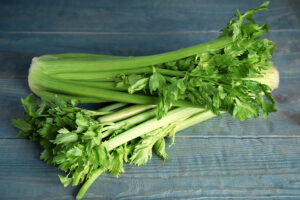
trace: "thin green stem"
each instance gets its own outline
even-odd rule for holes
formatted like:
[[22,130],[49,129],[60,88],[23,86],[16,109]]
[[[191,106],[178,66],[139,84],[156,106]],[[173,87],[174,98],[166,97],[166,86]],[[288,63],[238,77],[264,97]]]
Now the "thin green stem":
[[106,171],[106,170],[102,168],[98,168],[100,169],[95,170],[92,174],[89,179],[85,181],[85,182],[81,187],[79,191],[76,196],[76,200],[81,200],[86,192],[89,188],[100,175]]
[[113,127],[114,128],[109,129],[102,134],[102,138],[104,138],[112,134],[114,131],[119,129],[122,128],[122,130],[126,130],[134,126],[151,118],[155,117],[156,111],[156,109],[153,109],[148,111],[135,115],[134,116],[116,123],[115,124]]
[[81,85],[85,86],[98,88],[105,89],[113,90],[118,91],[128,91],[128,87],[126,86],[124,86],[116,87],[116,83],[115,82],[111,82],[95,81],[83,81],[63,80],[69,83],[74,84],[79,83]]
[[210,111],[203,111],[201,112],[196,114],[179,123],[176,127],[175,130],[177,132],[194,125],[206,120],[207,120],[216,116],[215,114],[214,114]]
[[115,71],[107,71],[103,72],[99,71],[95,72],[81,72],[79,73],[75,71],[75,72],[72,70],[69,72],[62,73],[50,75],[56,78],[71,80],[83,80],[102,81],[111,81],[115,80],[115,77],[120,75],[123,74],[125,75],[132,74],[148,73],[152,72],[152,68],[148,67],[143,67],[145,68],[131,69],[126,69]]
[[[71,80],[75,80],[104,81],[111,81],[115,80],[116,77],[120,75],[139,74],[148,73],[152,73],[153,71],[152,67],[143,67],[141,68],[130,69],[126,69],[115,71],[108,71],[100,72],[102,71],[92,72],[79,72],[81,73],[71,71],[71,72],[62,73],[56,74],[51,75],[56,78]],[[163,69],[157,68],[157,71],[164,75],[166,75],[182,77],[185,75],[185,71],[178,71],[166,69]]]
[[116,59],[125,58],[122,56],[118,56],[106,55],[96,54],[78,53],[63,53],[61,54],[52,54],[44,55],[40,57],[43,60],[50,60],[67,59],[85,59],[85,58],[89,59],[94,58],[106,60],[104,59]]
[[59,98],[60,99],[67,101],[69,101],[73,99],[75,99],[79,101],[79,103],[97,103],[108,102],[99,98],[87,97],[82,96],[78,96],[62,94],[55,92],[55,93],[48,91],[40,89],[36,87],[31,84],[29,84],[29,86],[32,92],[33,92],[37,95],[44,98],[55,99]]
[[197,45],[190,47],[184,48],[177,50],[155,55],[148,56],[132,57],[128,57],[124,58],[103,60],[104,59],[82,60],[82,61],[78,59],[74,60],[70,59],[64,60],[38,60],[39,64],[47,73],[52,74],[67,72],[71,71],[75,72],[100,71],[108,71],[130,69],[137,68],[155,65],[162,63],[171,61],[183,58],[194,55],[198,53],[220,50],[232,42],[232,37],[224,37],[207,43]]
[[98,121],[102,123],[107,122],[114,122],[122,120],[140,113],[146,110],[148,110],[152,108],[156,107],[156,105],[134,105],[129,107],[128,107],[121,110],[108,115],[102,116],[98,118]]
[[195,108],[177,108],[173,110],[169,112],[168,112],[166,116],[159,120],[155,118],[154,118],[134,127],[113,138],[109,140],[108,139],[107,148],[110,151],[119,146],[125,143],[152,131],[163,126],[167,125],[180,119],[185,118],[201,111],[203,109]]

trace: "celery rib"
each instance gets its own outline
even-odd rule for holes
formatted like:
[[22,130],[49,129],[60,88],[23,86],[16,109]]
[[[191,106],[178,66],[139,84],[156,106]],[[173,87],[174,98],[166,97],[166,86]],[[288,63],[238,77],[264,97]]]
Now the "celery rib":
[[[158,97],[150,96],[135,94],[130,94],[126,92],[114,91],[112,90],[93,87],[84,86],[79,83],[70,83],[67,81],[53,78],[44,74],[39,68],[39,66],[35,66],[35,62],[34,61],[30,69],[29,78],[29,84],[34,85],[40,88],[56,92],[73,96],[83,96],[87,97],[98,98],[100,102],[106,101],[111,102],[115,101],[128,103],[157,105],[159,101]],[[178,106],[189,107],[187,106],[196,107],[200,107],[202,106],[195,105],[187,101],[182,100],[174,102],[174,106]]]
[[81,187],[79,191],[76,196],[76,199],[78,200],[82,199],[84,195],[89,188],[93,183],[100,175],[106,171],[106,169],[102,168],[98,168],[100,169],[96,169],[92,174],[89,179],[87,179],[83,185]]
[[54,99],[58,98],[67,101],[71,101],[69,100],[75,99],[79,101],[79,103],[99,103],[108,102],[105,100],[103,100],[99,98],[95,98],[91,97],[80,96],[68,95],[55,92],[55,93],[50,91],[44,90],[38,88],[32,84],[29,84],[29,86],[32,92],[33,92],[37,95],[44,98]]
[[[73,72],[53,74],[52,77],[63,79],[72,80],[82,80],[103,81],[114,81],[116,77],[122,75],[139,74],[148,73],[152,73],[153,71],[152,67],[142,67],[144,68],[130,69],[126,69],[119,71],[115,71],[95,72],[83,72],[77,73],[79,72]],[[184,71],[176,71],[167,69],[163,69],[157,68],[157,71],[164,75],[182,77],[186,74],[185,73]]]
[[150,109],[156,107],[156,105],[134,105],[127,108],[125,108],[121,110],[108,115],[103,116],[98,118],[98,120],[100,123],[109,122],[114,122],[119,121],[140,113],[142,112]]
[[155,65],[183,58],[200,53],[205,52],[216,51],[223,48],[232,42],[232,37],[224,37],[219,39],[206,43],[184,48],[177,50],[155,55],[134,57],[129,57],[114,59],[92,59],[82,60],[78,59],[74,60],[70,59],[56,60],[46,60],[40,59],[39,64],[47,74],[54,74],[72,71],[75,72],[80,72],[111,71],[137,68]]
[[173,110],[169,112],[168,112],[166,116],[159,120],[155,118],[154,118],[134,127],[113,138],[109,140],[108,139],[107,148],[110,151],[119,146],[145,134],[163,126],[165,126],[178,120],[183,119],[190,116],[203,110],[204,109],[194,108],[177,108]]
[[120,128],[125,128],[125,130],[126,130],[140,123],[144,122],[144,121],[149,119],[155,117],[156,110],[154,109],[147,111],[133,116],[129,118],[116,123],[115,124],[112,129],[108,129],[107,131],[103,132],[102,137],[103,138],[104,138],[112,134],[112,133]]

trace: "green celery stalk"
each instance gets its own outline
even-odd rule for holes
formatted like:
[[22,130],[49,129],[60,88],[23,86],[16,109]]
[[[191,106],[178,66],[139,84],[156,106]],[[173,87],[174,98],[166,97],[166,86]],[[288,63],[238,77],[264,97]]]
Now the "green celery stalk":
[[98,88],[102,89],[106,89],[118,91],[128,91],[128,87],[126,86],[120,86],[116,87],[116,84],[113,82],[96,81],[79,81],[81,82],[71,80],[67,80],[67,82],[73,84],[80,83],[80,85],[85,86]]
[[192,108],[188,107],[190,108],[177,108],[169,112],[168,112],[166,116],[159,120],[155,118],[154,118],[134,127],[113,138],[109,140],[108,141],[106,145],[107,149],[110,151],[119,146],[145,134],[163,126],[165,126],[169,124],[186,118],[203,110],[204,109],[196,108]]
[[45,90],[43,90],[39,88],[34,85],[31,84],[30,87],[31,91],[35,93],[37,95],[44,98],[54,99],[58,98],[67,101],[71,101],[69,100],[75,99],[79,101],[79,103],[101,103],[106,102],[108,101],[98,98],[90,97],[71,95],[61,94],[56,92],[52,92]]
[[[83,80],[104,81],[114,81],[116,76],[120,75],[120,72],[122,75],[139,74],[148,73],[152,73],[153,71],[152,67],[141,67],[143,68],[131,69],[124,69],[121,71],[115,71],[95,72],[83,72],[79,73],[77,72],[71,72],[65,73],[53,74],[52,77],[63,79],[72,80]],[[162,69],[158,68],[157,71],[162,74],[165,75],[181,77],[184,77],[185,73],[186,72],[180,71],[169,70],[167,69]]]
[[61,54],[52,54],[44,55],[40,57],[43,60],[49,60],[66,59],[82,59],[86,58],[90,59],[91,58],[108,59],[115,59],[126,58],[122,56],[115,56],[107,55],[97,54],[79,53],[63,53]]
[[76,199],[78,200],[82,199],[84,195],[89,188],[93,183],[100,175],[106,171],[106,169],[100,168],[98,169],[97,169],[92,173],[91,177],[87,180],[85,182],[81,187],[79,191],[76,196]]
[[[217,116],[210,111],[202,111],[204,112],[200,112],[181,122],[175,127],[175,132],[177,132],[192,126],[209,119],[214,117]],[[221,114],[223,113],[225,112],[221,112]]]
[[232,37],[224,37],[210,42],[197,45],[177,50],[155,55],[134,57],[123,57],[116,59],[112,59],[108,58],[107,60],[102,58],[90,58],[85,60],[75,59],[38,59],[38,65],[42,68],[45,73],[50,74],[54,74],[68,72],[70,71],[75,72],[81,72],[112,71],[128,69],[132,69],[154,65],[175,60],[183,58],[200,53],[205,52],[216,51],[223,48],[232,42]]
[[123,128],[126,130],[144,121],[154,117],[156,112],[156,110],[154,109],[147,111],[133,116],[129,118],[118,122],[114,124],[113,128],[109,129],[102,134],[102,138],[104,138],[110,135],[111,135],[112,132],[121,128]]
[[[203,112],[203,109],[187,108],[179,108],[173,110],[169,112],[167,116],[160,120],[153,119],[145,122],[109,140],[107,146],[107,150],[111,150],[133,139],[141,136],[154,130],[158,128],[183,119],[192,115],[192,117],[183,121],[183,122],[179,123],[175,130],[178,131],[188,127],[189,126],[193,125],[198,122],[206,120],[215,116],[209,111]],[[77,194],[76,199],[82,199],[84,195],[89,188],[96,179],[105,171],[103,168],[99,168],[92,173],[91,178],[87,179],[80,189]],[[145,113],[151,114],[155,115],[155,110],[151,110],[146,112]],[[110,134],[106,134],[103,138],[107,137]],[[132,118],[136,118],[139,116],[135,116]],[[108,131],[104,133],[111,133]],[[144,113],[141,113],[140,116]],[[126,138],[129,137],[130,139]]]
[[[46,75],[42,72],[38,66],[36,66],[34,60],[30,68],[29,78],[29,84],[30,88],[35,87],[41,88],[47,90],[54,91],[57,93],[62,93],[74,96],[82,96],[95,98],[99,98],[100,101],[114,101],[130,103],[139,104],[151,104],[149,105],[157,104],[159,100],[158,97],[135,94],[130,94],[126,92],[122,92],[105,89],[93,87],[84,86],[79,83],[71,83],[65,80],[55,79],[52,77]],[[200,107],[187,101],[181,101],[183,100],[174,102],[174,106],[181,106],[185,107],[189,106],[194,107]]]
[[98,118],[98,120],[100,123],[109,122],[114,122],[122,120],[145,111],[150,109],[156,107],[156,105],[134,105],[129,107],[128,107],[121,110],[108,115],[103,116]]

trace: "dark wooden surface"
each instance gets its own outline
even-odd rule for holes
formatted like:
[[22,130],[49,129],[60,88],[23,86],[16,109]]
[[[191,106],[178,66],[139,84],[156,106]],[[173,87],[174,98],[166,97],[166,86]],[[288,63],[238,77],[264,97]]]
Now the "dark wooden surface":
[[[56,176],[59,172],[55,167],[47,165],[39,160],[40,149],[39,145],[15,136],[17,131],[11,124],[11,119],[23,116],[20,99],[30,93],[27,84],[26,78],[32,57],[50,53],[77,52],[96,53],[116,55],[145,55],[172,50],[212,40],[218,35],[218,31],[227,23],[227,19],[234,14],[236,9],[243,11],[259,5],[261,1],[216,0],[116,1],[103,1],[35,0],[29,1],[17,0],[0,1],[0,199],[38,199],[73,199],[78,188],[72,187],[64,188]],[[280,87],[274,93],[278,106],[278,112],[271,115],[267,122],[261,118],[244,122],[236,121],[226,114],[222,119],[214,118],[178,133],[175,145],[167,150],[170,159],[166,163],[155,157],[143,167],[125,166],[126,172],[117,179],[106,174],[101,176],[87,192],[85,199],[259,199],[300,199],[300,45],[300,2],[296,0],[283,1],[279,0],[272,0],[269,11],[260,13],[255,17],[259,22],[269,24],[270,32],[267,37],[274,41],[276,45],[273,61],[280,72]]]

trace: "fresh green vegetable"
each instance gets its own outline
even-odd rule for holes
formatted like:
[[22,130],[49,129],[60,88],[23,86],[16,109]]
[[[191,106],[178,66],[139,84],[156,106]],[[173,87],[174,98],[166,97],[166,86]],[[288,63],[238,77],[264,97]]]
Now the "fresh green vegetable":
[[105,121],[111,122],[120,121],[120,120],[128,118],[128,117],[142,112],[146,110],[148,110],[155,107],[155,105],[134,105],[125,109],[112,113],[112,114],[100,117],[98,119],[99,122],[107,122]]
[[[251,117],[258,117],[262,111],[265,119],[270,112],[275,112],[275,102],[270,94],[271,90],[267,85],[251,80],[262,76],[262,71],[270,68],[272,64],[268,59],[272,57],[274,46],[272,42],[260,36],[268,31],[267,25],[259,26],[252,17],[255,12],[267,9],[269,2],[265,2],[257,8],[252,9],[243,14],[238,12],[222,31],[218,39],[207,43],[156,55],[136,57],[120,57],[83,54],[66,54],[46,55],[33,59],[29,76],[29,85],[36,94],[42,97],[51,97],[51,93],[57,93],[68,99],[68,97],[77,98],[81,103],[92,102],[97,99],[101,102],[105,101],[110,102],[114,101],[138,104],[157,104],[157,118],[161,119],[173,106],[203,108],[209,110],[218,116],[224,110],[239,120],[245,120]],[[266,99],[261,96],[265,95]]]
[[[44,149],[41,155],[41,159],[50,164],[58,165],[59,168],[68,174],[65,176],[59,175],[61,182],[66,186],[70,184],[75,185],[82,184],[85,180],[89,180],[86,184],[90,184],[100,172],[110,171],[111,174],[117,176],[124,171],[123,166],[123,162],[127,162],[131,164],[142,165],[150,159],[152,154],[152,147],[155,147],[154,152],[165,159],[167,158],[165,151],[164,136],[174,136],[176,124],[183,122],[183,120],[203,111],[203,109],[195,108],[176,108],[167,113],[166,117],[160,120],[155,119],[155,109],[149,110],[145,109],[144,112],[137,114],[133,113],[125,119],[117,122],[113,122],[115,117],[110,118],[110,108],[102,108],[106,112],[92,111],[76,107],[75,101],[68,103],[58,98],[54,101],[45,99],[40,103],[31,95],[23,99],[22,102],[25,112],[28,116],[27,120],[19,119],[13,120],[13,124],[21,130],[18,135],[29,139],[33,141],[38,141]],[[112,120],[98,121],[99,116],[106,116]],[[89,188],[85,185],[80,191],[79,196],[83,194]],[[115,113],[119,113],[122,119],[124,111],[128,110],[127,107]],[[140,106],[136,106],[135,109],[138,111]]]
[[[140,166],[146,163],[152,156],[152,151],[166,161],[165,140],[166,135],[173,138],[176,132],[225,112],[229,113],[239,120],[245,120],[251,117],[258,117],[261,111],[266,119],[270,112],[275,112],[275,102],[270,92],[278,86],[278,73],[270,61],[274,45],[269,40],[260,38],[261,34],[267,32],[267,25],[258,26],[251,16],[257,11],[267,9],[268,1],[259,7],[242,14],[235,15],[236,19],[229,22],[217,40],[211,42],[157,55],[138,57],[122,57],[87,54],[66,54],[46,55],[33,59],[28,80],[31,91],[43,98],[40,103],[31,95],[22,100],[24,111],[28,116],[27,120],[19,119],[13,120],[13,124],[21,130],[18,135],[40,143],[44,149],[40,158],[50,164],[56,165],[67,174],[58,176],[64,186],[83,184],[76,198],[80,200],[93,182],[103,173],[108,171],[116,177],[124,171],[123,162]],[[112,102],[117,102],[94,111],[77,107],[77,103]],[[248,23],[243,22],[248,19]]]
[[[151,159],[152,151],[166,161],[167,157],[165,150],[165,137],[170,135],[173,139],[176,132],[213,117],[216,115],[210,111],[206,111],[202,109],[189,107],[185,108],[175,108],[168,112],[166,116],[159,120],[155,118],[156,109],[152,106],[144,105],[144,109],[141,112],[141,105],[137,105],[133,106],[122,103],[115,103],[94,111],[76,107],[76,101],[73,100],[69,103],[58,98],[52,99],[45,99],[40,103],[31,95],[21,100],[25,111],[28,116],[27,120],[19,119],[13,120],[13,124],[21,130],[18,135],[40,143],[44,150],[41,154],[41,159],[50,164],[58,165],[59,168],[68,174],[65,176],[59,175],[61,182],[66,186],[70,184],[75,185],[84,183],[77,196],[77,199],[81,199],[89,187],[96,179],[101,174],[109,170],[112,175],[117,176],[124,171],[123,166],[124,161],[130,164],[142,165]],[[274,67],[267,71],[264,79],[256,78],[274,89],[278,86],[278,73]]]

